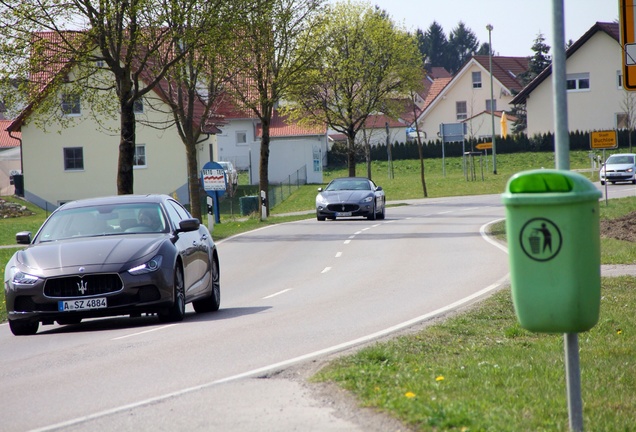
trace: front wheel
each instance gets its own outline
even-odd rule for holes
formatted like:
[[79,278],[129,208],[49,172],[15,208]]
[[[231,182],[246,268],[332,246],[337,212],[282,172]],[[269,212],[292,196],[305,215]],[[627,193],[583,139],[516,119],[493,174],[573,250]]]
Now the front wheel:
[[23,320],[9,320],[9,325],[12,332],[15,336],[22,336],[35,335],[39,327],[39,322],[35,320],[35,322]]
[[367,217],[368,220],[376,220],[377,215],[376,212],[376,207],[375,203],[374,203],[372,211]]
[[195,312],[200,313],[217,311],[220,306],[220,274],[217,260],[213,258],[211,268],[211,292],[209,297],[192,302]]
[[377,214],[377,219],[382,220],[386,219],[385,218],[385,205],[383,205],[382,208],[381,212]]
[[159,313],[159,320],[164,323],[171,322],[178,322],[183,320],[185,315],[185,293],[183,271],[181,266],[177,265],[174,274],[174,303],[163,311]]

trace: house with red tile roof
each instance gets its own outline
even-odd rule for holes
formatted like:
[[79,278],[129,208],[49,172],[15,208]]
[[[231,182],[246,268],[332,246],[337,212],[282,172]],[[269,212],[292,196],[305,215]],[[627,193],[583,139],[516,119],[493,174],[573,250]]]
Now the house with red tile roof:
[[501,128],[499,120],[503,111],[510,111],[512,107],[511,102],[514,94],[523,88],[519,75],[527,70],[529,59],[525,57],[492,56],[492,94],[491,90],[491,73],[489,55],[475,55],[469,59],[453,77],[444,77],[434,80],[422,105],[421,113],[418,117],[418,124],[421,132],[425,134],[425,139],[431,141],[437,139],[441,124],[454,123],[466,123],[467,138],[491,138],[493,133],[492,121],[486,121],[493,111],[496,117],[494,134],[500,136]]
[[[6,128],[12,135],[21,134],[22,142],[22,171],[24,183],[24,195],[27,200],[43,208],[53,209],[70,200],[99,196],[117,194],[116,179],[119,155],[120,125],[118,116],[108,116],[101,111],[93,111],[89,103],[80,96],[71,98],[62,90],[53,92],[49,87],[50,80],[58,74],[71,75],[75,73],[75,65],[69,59],[58,56],[58,60],[31,77],[31,81],[39,84],[41,90]],[[162,193],[170,194],[185,204],[189,203],[186,151],[173,120],[166,98],[170,96],[163,85],[146,94],[135,108],[136,123],[136,145],[134,161],[134,192],[139,194]],[[204,133],[197,149],[197,162],[200,170],[205,163],[215,158],[217,128],[207,122],[198,125]],[[56,98],[60,110],[54,113],[39,113],[37,107],[46,98]],[[47,122],[36,122],[38,116],[46,116]],[[157,125],[173,125],[158,129]],[[38,35],[43,38],[47,38],[46,32]],[[54,32],[49,37],[58,37]]]
[[[323,168],[327,163],[328,144],[326,126],[320,127],[301,126],[282,115],[275,108],[270,126],[270,151],[268,173],[270,183],[281,183],[297,176],[306,179],[307,183],[323,184]],[[259,184],[260,152],[260,143],[262,132],[260,120],[250,111],[245,110],[225,96],[221,96],[221,101],[216,110],[217,115],[222,116],[225,121],[216,137],[218,145],[218,160],[232,162],[237,169],[247,171],[250,184]]]
[[[632,117],[636,109],[636,97],[633,92],[626,91],[622,84],[622,48],[620,44],[619,23],[597,22],[566,50],[566,79],[568,115],[568,127],[570,131],[579,131],[610,130],[627,128],[627,107],[631,105]],[[554,131],[553,87],[552,68],[549,66],[516,95],[512,103],[526,105],[527,127],[528,136],[552,132]]]

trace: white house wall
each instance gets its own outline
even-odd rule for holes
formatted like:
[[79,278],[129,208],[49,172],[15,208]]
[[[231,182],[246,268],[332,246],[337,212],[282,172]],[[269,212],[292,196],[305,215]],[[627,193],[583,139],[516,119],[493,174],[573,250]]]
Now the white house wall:
[[[568,115],[568,127],[570,131],[608,130],[616,128],[616,114],[626,110],[622,107],[626,92],[618,86],[617,73],[622,68],[621,48],[615,39],[603,32],[598,31],[588,41],[568,58],[566,64],[566,74],[589,73],[590,83],[589,91],[567,91]],[[528,136],[550,132],[554,132],[554,118],[552,82],[553,74],[533,90],[527,99],[526,107],[527,111],[527,130]]]
[[[282,138],[272,139],[270,143],[268,174],[269,182],[274,183],[286,183],[291,178],[294,182],[297,171],[306,167],[307,183],[312,184],[323,184],[323,177],[322,162],[325,156],[326,148],[326,136],[311,136],[300,138]],[[251,146],[251,159],[250,184],[259,184],[260,143],[255,143]]]
[[[113,132],[108,133],[97,126],[86,106],[82,106],[82,114],[72,119],[72,124],[65,128],[49,123],[47,133],[31,123],[22,126],[24,176],[25,198],[44,208],[54,208],[66,201],[91,197],[117,194],[117,176],[120,138],[119,133],[119,118],[105,121]],[[174,127],[166,130],[159,130],[137,123],[136,140],[137,145],[145,144],[146,156],[146,166],[134,168],[134,193],[142,194],[151,193],[162,193],[171,194],[184,203],[190,202],[187,192],[187,169],[185,147]],[[83,147],[84,170],[64,171],[63,149],[70,147]],[[198,145],[199,160],[208,160],[209,146],[206,142]],[[166,114],[152,112],[140,115],[152,121],[160,121],[166,118]]]
[[[424,117],[420,119],[420,129],[425,132],[428,140],[435,140],[438,136],[441,123],[457,123],[463,120],[457,119],[456,110],[456,102],[465,100],[467,107],[467,119],[477,116],[486,110],[486,102],[491,99],[490,84],[490,73],[473,60],[466,66],[442,92],[428,109]],[[478,138],[492,135],[491,121],[486,121],[481,117],[467,121],[467,138]],[[510,102],[512,97],[507,89],[497,80],[493,78],[493,97],[496,101],[496,111],[506,110],[511,110]],[[481,72],[481,88],[473,88],[472,77],[472,72]],[[495,124],[495,133],[500,134],[500,128]]]
[[[218,155],[214,156],[220,161],[227,161],[232,162],[235,167],[239,170],[248,170],[250,162],[250,146],[261,141],[256,139],[255,134],[255,121],[251,119],[231,119],[227,124],[220,127],[221,131],[217,136],[218,144]],[[246,132],[246,144],[238,144],[236,136],[238,132]]]

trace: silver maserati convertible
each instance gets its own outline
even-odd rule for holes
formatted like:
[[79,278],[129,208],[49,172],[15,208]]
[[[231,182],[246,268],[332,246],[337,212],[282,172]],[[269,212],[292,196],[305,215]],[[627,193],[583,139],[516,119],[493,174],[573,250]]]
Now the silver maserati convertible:
[[179,203],[167,195],[122,195],[69,202],[52,213],[33,237],[29,231],[16,234],[17,243],[27,246],[15,253],[6,266],[4,280],[8,318],[11,331],[16,335],[31,335],[37,332],[40,324],[77,324],[86,318],[124,315],[157,314],[162,322],[181,321],[185,315],[185,304],[191,302],[196,312],[217,311],[220,305],[220,291],[219,262],[216,247],[208,230]]
[[316,197],[316,216],[319,221],[323,221],[328,218],[334,220],[339,217],[345,217],[362,216],[372,220],[385,218],[385,194],[381,186],[377,186],[371,179],[360,177],[345,177],[333,179],[325,188],[318,188],[318,193]]

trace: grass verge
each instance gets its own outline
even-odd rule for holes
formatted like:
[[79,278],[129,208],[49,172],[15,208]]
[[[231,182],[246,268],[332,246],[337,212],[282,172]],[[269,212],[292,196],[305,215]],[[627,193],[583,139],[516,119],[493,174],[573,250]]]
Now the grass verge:
[[[563,336],[532,333],[520,328],[516,320],[509,290],[502,290],[468,311],[431,326],[415,334],[400,337],[362,349],[354,355],[341,358],[333,362],[313,378],[318,381],[333,381],[354,394],[362,405],[385,411],[417,430],[430,431],[568,431],[568,418],[564,369]],[[636,303],[636,277],[603,278],[603,293],[600,322],[592,330],[580,335],[580,349],[585,428],[594,431],[634,431],[633,413],[636,409],[636,324],[632,306]]]

